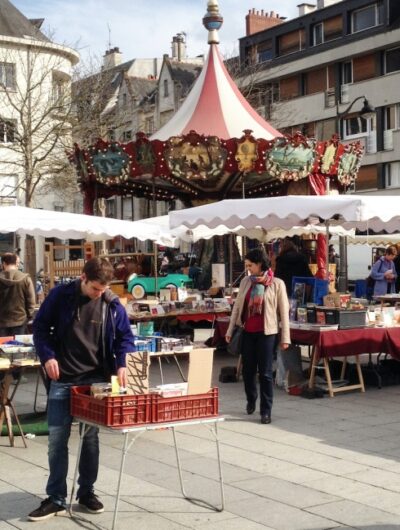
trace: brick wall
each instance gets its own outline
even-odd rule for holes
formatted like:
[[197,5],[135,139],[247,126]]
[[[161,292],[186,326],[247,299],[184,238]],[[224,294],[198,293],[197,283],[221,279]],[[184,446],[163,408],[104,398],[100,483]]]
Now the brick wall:
[[257,11],[254,8],[248,11],[250,12],[246,16],[246,35],[248,36],[272,27],[282,23],[284,19],[281,19],[279,15],[272,11],[269,13],[263,11],[265,10]]

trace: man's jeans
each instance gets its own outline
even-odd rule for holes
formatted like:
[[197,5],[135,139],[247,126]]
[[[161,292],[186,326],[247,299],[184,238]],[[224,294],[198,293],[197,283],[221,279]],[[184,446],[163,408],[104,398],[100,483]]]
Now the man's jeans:
[[[48,424],[49,428],[48,449],[49,466],[50,472],[46,490],[47,495],[57,504],[65,506],[67,495],[68,453],[68,442],[70,435],[72,419],[70,412],[70,389],[75,383],[63,383],[51,380],[48,402]],[[79,464],[79,474],[77,498],[93,491],[93,486],[97,478],[99,463],[99,451],[98,428],[88,428],[83,441],[81,456]],[[89,380],[78,384],[90,384],[94,382],[100,382],[104,379]]]

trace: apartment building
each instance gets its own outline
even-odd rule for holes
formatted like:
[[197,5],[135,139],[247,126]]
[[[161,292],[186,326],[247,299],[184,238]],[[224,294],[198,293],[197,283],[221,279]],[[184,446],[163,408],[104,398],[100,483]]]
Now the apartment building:
[[[358,140],[364,145],[365,153],[354,192],[389,194],[400,187],[400,35],[400,0],[318,0],[316,4],[304,3],[299,5],[299,16],[288,21],[277,13],[251,10],[246,17],[246,35],[239,40],[241,63],[250,66],[256,74],[240,80],[241,84],[257,82],[257,110],[282,132],[290,133],[300,131],[319,140],[329,139],[335,132],[339,133],[343,142]],[[376,109],[372,116],[366,117],[360,114],[365,98]]]

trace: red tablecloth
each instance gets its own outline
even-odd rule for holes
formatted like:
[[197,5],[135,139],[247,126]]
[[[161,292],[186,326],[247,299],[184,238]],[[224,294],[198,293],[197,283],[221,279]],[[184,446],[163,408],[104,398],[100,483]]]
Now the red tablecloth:
[[205,321],[213,322],[217,317],[217,319],[222,316],[227,316],[230,314],[227,312],[216,312],[210,311],[212,312],[192,313],[188,313],[176,314],[175,317],[178,320],[183,322],[192,321],[194,322]]
[[315,351],[317,358],[322,357],[338,357],[355,355],[365,353],[387,353],[400,361],[400,328],[361,328],[357,329],[326,331],[310,330],[291,329],[291,337],[292,341],[297,343],[315,346]]

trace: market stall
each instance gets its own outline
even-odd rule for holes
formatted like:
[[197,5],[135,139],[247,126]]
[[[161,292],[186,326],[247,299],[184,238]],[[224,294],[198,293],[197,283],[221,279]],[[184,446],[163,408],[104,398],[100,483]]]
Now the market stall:
[[[333,224],[342,228],[393,232],[400,231],[400,216],[398,212],[399,197],[393,196],[295,196],[258,199],[228,200],[217,203],[169,213],[172,228],[183,225],[193,230],[205,226],[211,228],[225,226],[226,230],[239,224],[246,228],[261,227],[268,231],[275,228],[288,229],[295,225],[302,226],[311,223],[329,228]],[[345,299],[326,296],[328,292],[317,292],[317,283],[323,280],[295,278],[294,293],[291,318],[297,325],[293,333],[295,340],[297,335],[309,333],[313,338],[314,351],[312,366],[322,357],[327,370],[327,357],[352,355],[362,353],[378,353],[384,351],[398,358],[396,348],[386,348],[390,336],[392,346],[399,332],[396,319],[388,315],[385,331],[377,327],[381,322],[367,321],[367,310],[360,302],[352,303],[349,296]],[[342,327],[358,327],[362,329],[350,330],[340,329],[344,311],[353,311],[352,317],[359,311],[359,320]],[[311,286],[311,293],[307,298],[305,287]],[[338,331],[326,331],[326,326],[333,326]],[[330,383],[330,396],[335,394]],[[363,389],[362,376],[358,388]],[[310,379],[313,385],[313,367]],[[332,342],[331,346],[327,341],[329,337]],[[325,372],[329,381],[329,371]],[[369,324],[373,329],[365,327]],[[338,347],[338,339],[342,341]]]

